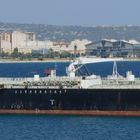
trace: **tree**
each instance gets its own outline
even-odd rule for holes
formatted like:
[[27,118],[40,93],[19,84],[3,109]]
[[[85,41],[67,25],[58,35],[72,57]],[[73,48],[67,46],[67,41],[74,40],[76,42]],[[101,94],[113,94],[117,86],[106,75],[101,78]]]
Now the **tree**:
[[61,58],[66,58],[71,57],[71,53],[67,51],[63,51],[60,55]]
[[54,58],[54,53],[53,49],[49,49],[46,56],[49,58]]
[[11,55],[16,58],[17,57],[19,56],[18,48],[14,48],[14,49]]

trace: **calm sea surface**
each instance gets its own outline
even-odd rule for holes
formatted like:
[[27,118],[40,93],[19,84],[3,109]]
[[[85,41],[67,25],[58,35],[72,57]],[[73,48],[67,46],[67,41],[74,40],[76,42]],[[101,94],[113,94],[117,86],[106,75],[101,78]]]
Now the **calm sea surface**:
[[[0,140],[140,140],[140,117],[94,117],[62,116],[32,115],[28,116],[22,115],[0,115]],[[40,74],[41,76],[45,76],[45,70],[49,68],[57,68],[57,75],[66,75],[65,71],[65,67],[69,65],[69,63],[31,63],[13,64],[15,63],[10,64],[0,64],[0,77],[27,77],[25,76],[31,77],[35,74]],[[86,65],[89,69],[90,73],[94,73],[103,76],[105,76],[112,73],[112,63],[99,63],[101,64]],[[140,62],[118,62],[118,70],[120,74],[125,75],[125,71],[131,70],[135,75],[140,77]]]
[[[68,67],[69,63],[0,63],[0,77],[33,77],[33,75],[38,74],[42,77],[45,76],[45,71],[48,69],[56,69],[57,73],[57,75],[62,76],[66,75],[66,71],[65,68]],[[112,62],[108,62],[104,63],[90,64],[86,65],[87,69],[88,67],[89,73],[93,73],[97,75],[101,75],[103,77],[107,76],[112,74],[112,70],[113,64]],[[130,70],[134,73],[136,77],[140,77],[140,62],[118,62],[117,61],[118,71],[120,74],[125,76],[126,72],[126,71],[130,71]],[[82,73],[85,73],[85,69],[83,67],[81,70]]]
[[114,117],[84,117],[52,116],[10,116],[4,115],[6,116],[0,116],[0,139],[3,140],[139,140],[140,138],[140,118]]

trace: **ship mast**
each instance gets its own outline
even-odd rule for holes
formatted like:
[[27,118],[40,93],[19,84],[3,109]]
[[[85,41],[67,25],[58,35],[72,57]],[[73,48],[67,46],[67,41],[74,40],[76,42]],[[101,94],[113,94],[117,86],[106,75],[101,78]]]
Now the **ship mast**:
[[118,77],[117,65],[116,61],[114,61],[113,68],[112,76],[114,77]]
[[112,77],[115,78],[121,77],[121,76],[118,72],[117,68],[117,64],[115,60],[114,62],[113,67]]

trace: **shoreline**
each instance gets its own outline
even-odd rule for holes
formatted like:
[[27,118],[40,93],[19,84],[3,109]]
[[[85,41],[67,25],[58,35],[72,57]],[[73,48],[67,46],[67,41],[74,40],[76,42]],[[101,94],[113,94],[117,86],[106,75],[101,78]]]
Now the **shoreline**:
[[12,59],[0,59],[0,63],[40,63],[53,62],[70,62],[73,60],[67,59],[58,59],[54,58],[53,60],[51,57],[51,59],[37,60],[39,59],[26,60]]
[[[69,58],[56,58],[52,59],[54,58],[50,58],[48,59],[39,60],[37,59],[28,60],[24,59],[26,60],[14,59],[0,59],[0,63],[39,63],[54,62],[70,62],[73,60]],[[131,62],[135,61],[133,62],[137,61],[140,61],[140,58],[125,58],[121,61],[133,61]]]

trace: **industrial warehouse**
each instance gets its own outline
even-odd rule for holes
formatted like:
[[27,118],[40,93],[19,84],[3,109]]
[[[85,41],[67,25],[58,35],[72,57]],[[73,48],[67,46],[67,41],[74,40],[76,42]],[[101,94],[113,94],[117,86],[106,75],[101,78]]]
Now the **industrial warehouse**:
[[128,40],[130,41],[122,40],[107,39],[103,39],[101,40],[92,42],[86,45],[86,53],[87,55],[91,55],[105,57],[140,57],[140,43],[135,40]]

